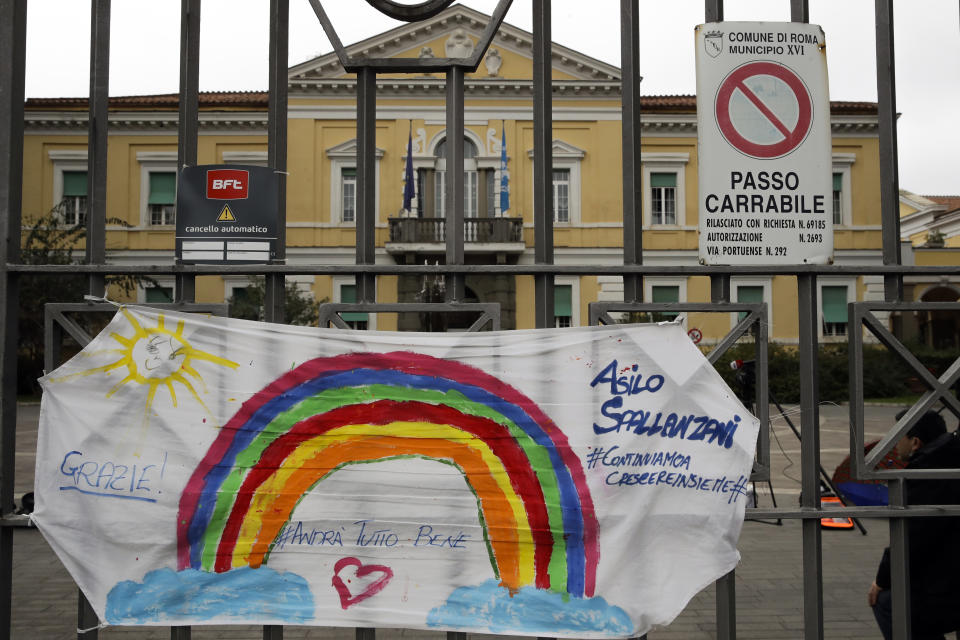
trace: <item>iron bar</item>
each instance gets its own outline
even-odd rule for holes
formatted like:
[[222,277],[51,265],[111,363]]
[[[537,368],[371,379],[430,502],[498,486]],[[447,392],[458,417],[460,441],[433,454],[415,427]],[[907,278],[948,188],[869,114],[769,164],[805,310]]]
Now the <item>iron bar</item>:
[[[6,62],[0,66],[0,149],[7,150],[0,154],[0,226],[4,235],[0,248],[0,519],[14,513],[16,423],[17,407],[17,363],[19,308],[19,274],[8,272],[7,263],[20,261],[20,234],[22,210],[24,93],[27,0],[0,0],[0,58]],[[3,527],[0,531],[0,637],[9,638],[12,622],[13,528]]]
[[[892,517],[888,514],[890,541],[890,566],[892,629],[894,640],[908,640],[911,636],[910,631],[911,613],[910,608],[909,541],[908,522],[905,518]],[[902,510],[908,503],[908,498],[905,481],[897,479],[888,482],[888,497],[890,510]]]
[[721,274],[719,275],[713,275],[710,277],[711,291],[711,301],[716,303],[723,302],[731,302],[731,290],[730,275]]
[[[13,273],[29,274],[96,273],[116,275],[164,275],[175,274],[218,275],[259,275],[271,273],[283,273],[287,275],[327,275],[338,274],[413,275],[423,274],[442,275],[446,273],[483,273],[513,275],[617,275],[632,273],[647,275],[704,276],[721,273],[739,276],[768,275],[800,276],[805,275],[849,275],[850,271],[839,267],[820,265],[795,265],[775,267],[737,266],[710,267],[696,266],[648,265],[557,265],[553,264],[481,265],[472,264],[454,265],[365,264],[351,265],[298,264],[294,265],[171,265],[144,264],[136,265],[106,264],[46,265],[7,263],[7,270]],[[857,268],[857,273],[862,276],[896,274],[911,276],[947,277],[960,275],[958,267],[916,266],[865,266]]]
[[199,95],[199,57],[201,0],[181,0],[180,71],[178,134],[178,170],[188,166],[197,165],[198,147],[199,109],[198,105]]
[[[286,170],[288,113],[287,78],[289,28],[289,0],[270,0],[269,72],[268,119],[268,165],[276,172],[278,180],[278,200],[276,204],[278,215],[276,253],[271,258],[271,262],[284,263],[286,258],[286,191],[287,179]],[[282,323],[284,319],[285,281],[283,274],[272,274],[265,277],[264,318],[267,322]],[[271,640],[279,640],[282,636],[282,626],[269,634]],[[268,637],[268,630],[264,628],[264,639]]]
[[705,0],[705,22],[719,22],[723,21],[723,0]]
[[[199,56],[201,0],[181,0],[180,76],[178,108],[178,157],[177,168],[178,172],[188,166],[197,165],[198,149],[199,107]],[[195,298],[195,277],[189,274],[178,275],[175,282],[175,297],[177,301],[192,302]]]
[[[87,211],[85,247],[87,264],[102,265],[106,262],[105,236],[106,224],[107,172],[107,158],[109,113],[110,0],[93,0],[91,4],[90,65],[88,116],[87,173]],[[78,638],[88,640],[98,638],[97,626],[99,622],[88,601],[78,588]],[[105,274],[95,272],[89,274],[88,293],[93,296],[105,296]]]
[[[893,0],[875,0],[875,31],[880,178],[882,241],[883,263],[900,265],[901,261],[900,240],[898,150],[896,123],[896,96]],[[893,275],[884,278],[885,298],[889,301],[902,299],[902,280]]]
[[[109,95],[110,11],[110,0],[92,0],[91,10],[90,96],[88,107],[88,142],[87,207],[86,262],[90,264],[104,264],[106,260],[105,239],[107,184],[107,162]],[[89,279],[89,294],[95,296],[103,296],[105,291],[104,277],[100,274],[92,273]]]
[[[376,75],[374,70],[366,67],[357,74],[357,159],[356,176],[357,180],[356,195],[356,265],[371,265],[375,263],[375,234],[376,212],[375,192],[376,178]],[[373,274],[358,273],[356,277],[357,302],[374,302],[376,278]]]
[[171,640],[190,640],[192,633],[191,627],[187,626],[176,626],[170,628],[170,636]]
[[96,640],[99,636],[99,626],[100,622],[93,608],[83,593],[78,588],[77,640]]
[[[533,0],[533,69],[534,189],[533,193],[534,213],[535,263],[539,265],[549,265],[554,263],[552,172],[552,57],[551,0]],[[535,327],[540,328],[552,327],[554,323],[554,283],[552,275],[543,273],[535,275]]]
[[[446,96],[446,190],[444,195],[446,214],[446,265],[464,265],[464,218],[465,190],[464,161],[464,128],[465,124],[464,107],[464,72],[462,67],[451,67],[446,74],[447,91]],[[445,277],[445,302],[463,301],[465,292],[465,281],[461,274],[450,274]]]
[[801,23],[809,23],[809,0],[791,0],[790,4],[791,6],[791,21]]
[[736,603],[735,570],[733,569],[715,582],[716,592],[716,637],[720,640],[734,640],[736,636]]
[[[622,103],[621,110],[622,132],[623,228],[623,264],[643,264],[643,251],[642,172],[640,86],[641,81],[639,65],[639,15],[638,0],[621,0],[620,18],[621,22],[621,55]],[[643,300],[643,279],[640,274],[624,275],[624,302],[639,302]]]
[[[801,508],[806,509],[819,509],[820,499],[818,468],[820,463],[817,359],[818,351],[818,308],[817,279],[815,275],[804,274],[798,277],[799,351],[799,366],[801,425]],[[815,520],[804,520],[802,526],[804,639],[809,640],[823,640],[822,545],[820,522]]]

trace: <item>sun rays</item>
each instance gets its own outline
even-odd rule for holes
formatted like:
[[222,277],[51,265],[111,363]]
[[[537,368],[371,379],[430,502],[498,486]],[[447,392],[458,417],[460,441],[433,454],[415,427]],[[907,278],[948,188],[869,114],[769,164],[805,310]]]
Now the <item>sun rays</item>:
[[167,327],[165,315],[158,315],[156,327],[145,327],[125,308],[120,308],[133,330],[133,335],[128,337],[115,332],[109,334],[122,347],[96,351],[89,355],[115,354],[118,359],[107,364],[51,380],[57,382],[73,378],[126,369],[126,376],[118,382],[106,393],[106,397],[111,397],[127,384],[147,386],[144,421],[148,421],[159,388],[164,388],[168,391],[173,407],[178,406],[175,384],[181,384],[206,412],[210,413],[194,385],[198,383],[205,391],[206,387],[201,375],[193,364],[197,362],[207,362],[233,369],[238,367],[237,363],[193,347],[184,335],[184,321],[178,321],[173,329]]

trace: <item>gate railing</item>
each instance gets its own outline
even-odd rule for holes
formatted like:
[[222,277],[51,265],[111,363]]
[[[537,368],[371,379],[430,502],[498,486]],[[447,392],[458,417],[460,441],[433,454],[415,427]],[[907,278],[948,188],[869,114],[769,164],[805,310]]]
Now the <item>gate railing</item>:
[[[266,275],[266,320],[282,322],[285,275],[355,275],[358,305],[334,310],[391,311],[376,302],[376,277],[386,275],[433,275],[445,278],[445,304],[455,305],[464,299],[464,278],[470,272],[533,276],[536,327],[553,327],[555,275],[618,275],[624,279],[624,305],[642,304],[645,275],[710,276],[712,310],[738,310],[730,303],[730,275],[792,275],[797,277],[802,485],[800,507],[749,509],[747,518],[792,518],[802,522],[804,638],[819,639],[824,635],[820,518],[830,513],[819,506],[819,462],[817,278],[830,275],[882,275],[886,304],[850,307],[852,452],[860,475],[874,478],[870,457],[863,459],[861,325],[898,354],[906,355],[867,314],[870,309],[909,310],[915,307],[901,303],[904,275],[956,276],[957,267],[900,267],[897,153],[892,0],[875,0],[883,267],[659,267],[643,265],[641,194],[641,129],[639,87],[639,0],[621,0],[623,266],[615,267],[554,265],[552,191],[551,1],[533,0],[534,265],[465,265],[463,138],[449,136],[446,204],[444,265],[378,265],[375,260],[376,80],[378,73],[445,73],[447,89],[446,131],[464,128],[464,74],[475,69],[511,3],[500,0],[474,54],[469,59],[373,59],[349,56],[318,0],[309,0],[346,71],[357,74],[357,236],[355,265],[287,265],[284,261],[285,238],[279,238],[280,255],[276,264],[257,266],[134,265],[121,267],[106,264],[105,230],[110,0],[92,0],[88,162],[89,220],[85,265],[22,265],[19,246],[22,209],[26,0],[0,0],[0,169],[0,225],[5,233],[0,249],[0,337],[2,348],[0,378],[0,637],[10,637],[12,589],[13,511],[19,281],[24,275],[88,274],[90,296],[103,296],[106,275],[175,275],[178,300],[192,302],[197,275]],[[907,566],[907,518],[960,514],[959,506],[906,506],[903,472],[882,472],[890,481],[890,507],[850,507],[850,516],[887,518],[890,523],[895,639],[910,638]],[[281,237],[285,231],[285,183],[287,128],[288,0],[270,0],[268,164],[280,173]],[[178,166],[196,165],[201,0],[181,0],[181,73]],[[913,366],[931,391],[882,441],[889,445],[936,396],[957,414],[960,407],[948,392],[960,375],[956,362],[942,378],[933,378]],[[721,639],[736,638],[734,572],[718,581],[716,634]],[[449,6],[448,0],[413,5],[367,0],[376,7],[397,12],[402,19],[416,21],[418,12]],[[96,621],[81,599],[80,638],[96,638]],[[723,20],[723,0],[705,0],[705,22]],[[789,0],[792,21],[809,21],[808,0]],[[283,627],[263,627],[263,637],[275,640],[283,636]],[[189,638],[189,627],[171,629],[173,638]],[[373,629],[356,629],[357,638],[374,638]],[[957,477],[957,473],[937,472],[928,475]],[[757,340],[757,349],[766,349],[766,340]]]

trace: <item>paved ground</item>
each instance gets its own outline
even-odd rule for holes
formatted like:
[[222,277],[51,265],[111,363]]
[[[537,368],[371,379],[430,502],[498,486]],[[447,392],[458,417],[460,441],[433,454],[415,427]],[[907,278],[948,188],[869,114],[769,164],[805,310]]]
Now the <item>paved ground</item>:
[[[737,638],[781,639],[802,637],[802,579],[800,521],[786,521],[781,525],[746,522],[739,546],[743,559],[736,572]],[[866,601],[866,590],[873,577],[877,560],[888,539],[886,522],[867,520],[864,524],[869,532],[865,537],[856,531],[823,531],[823,590],[826,639],[880,639]],[[36,529],[16,529],[14,536],[13,638],[76,639],[76,587]],[[796,503],[799,494],[800,444],[782,418],[775,420],[772,448],[773,490],[780,506]],[[649,633],[650,640],[694,640],[715,638],[715,601],[713,587],[697,595],[671,626]],[[848,408],[826,405],[821,408],[821,454],[824,467],[830,472],[848,453]],[[38,406],[20,406],[17,449],[16,496],[32,489]],[[259,628],[231,627],[194,627],[192,638],[261,639]],[[158,639],[171,637],[168,629],[114,628],[101,629],[100,638]],[[891,423],[897,407],[867,407],[867,437],[879,437]],[[287,626],[283,638],[354,638],[353,629],[316,629]],[[444,638],[442,633],[388,630],[378,631],[377,638]],[[761,506],[771,505],[769,493],[760,497]],[[471,635],[471,640],[494,637]],[[800,416],[792,414],[796,425]]]

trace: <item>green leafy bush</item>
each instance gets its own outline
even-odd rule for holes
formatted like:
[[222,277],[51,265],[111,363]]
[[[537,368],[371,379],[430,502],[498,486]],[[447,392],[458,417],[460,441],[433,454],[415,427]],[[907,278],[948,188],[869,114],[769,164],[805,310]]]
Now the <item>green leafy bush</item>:
[[[865,345],[863,349],[863,392],[866,399],[899,397],[921,393],[927,389],[919,377],[899,356],[880,345]],[[848,344],[844,343],[820,345],[818,355],[820,401],[839,402],[848,401],[850,368]],[[768,384],[771,395],[782,403],[797,403],[800,399],[799,376],[799,354],[796,346],[770,343],[768,347]],[[934,376],[940,376],[960,355],[960,350],[943,350],[915,344],[907,348]],[[748,361],[755,359],[755,346],[751,343],[737,344],[727,351],[716,364],[717,370],[734,391],[740,394],[742,385],[737,378],[737,371],[731,368],[730,363],[736,360]]]

